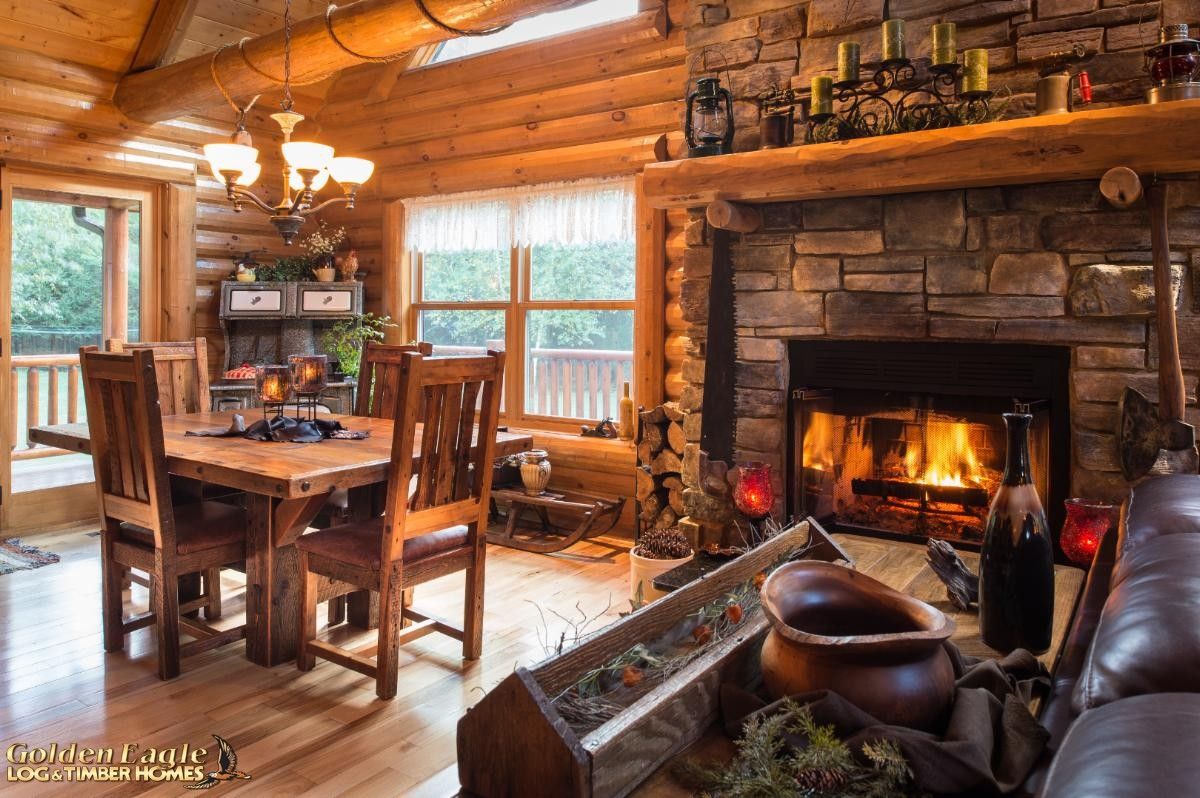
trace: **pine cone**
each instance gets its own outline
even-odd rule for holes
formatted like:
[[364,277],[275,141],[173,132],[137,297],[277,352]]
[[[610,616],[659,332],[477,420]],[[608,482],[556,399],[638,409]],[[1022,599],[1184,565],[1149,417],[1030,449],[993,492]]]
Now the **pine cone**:
[[686,536],[677,526],[646,532],[638,542],[637,553],[651,559],[678,559],[691,556],[693,552]]
[[844,771],[826,768],[806,768],[796,773],[796,782],[800,789],[804,790],[815,791],[819,793],[836,793],[847,785],[849,781],[849,777]]

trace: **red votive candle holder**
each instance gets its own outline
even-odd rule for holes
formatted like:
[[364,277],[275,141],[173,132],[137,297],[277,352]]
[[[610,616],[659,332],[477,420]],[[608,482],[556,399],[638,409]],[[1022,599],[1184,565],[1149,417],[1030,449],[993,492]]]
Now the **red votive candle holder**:
[[738,481],[733,493],[734,504],[745,516],[753,520],[760,519],[770,513],[774,506],[775,496],[771,478],[771,466],[765,462],[751,461],[738,465]]
[[1060,545],[1065,555],[1076,564],[1087,565],[1091,563],[1103,537],[1111,527],[1114,505],[1101,502],[1093,502],[1079,498],[1072,498],[1064,501],[1067,517],[1060,535]]

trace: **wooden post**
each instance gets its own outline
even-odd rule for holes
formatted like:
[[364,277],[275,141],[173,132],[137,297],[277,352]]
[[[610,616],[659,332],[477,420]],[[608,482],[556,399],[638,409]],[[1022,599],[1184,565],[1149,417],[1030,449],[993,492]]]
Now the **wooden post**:
[[[454,37],[428,19],[413,0],[360,0],[333,11],[329,21],[344,49],[330,37],[324,13],[296,23],[292,26],[293,78],[297,83],[312,82],[364,62],[346,50],[384,58]],[[118,83],[113,103],[128,116],[139,121],[152,122],[183,116],[223,104],[223,95],[212,78],[213,54],[207,53],[163,67],[126,76]],[[243,98],[279,89],[274,77],[283,75],[284,32],[276,32],[247,40],[242,48],[245,58],[235,47],[218,57],[216,69],[223,87],[231,96]],[[578,6],[587,0],[424,0],[430,14],[444,24],[479,32],[544,12]]]
[[163,187],[160,194],[161,202],[162,235],[159,240],[160,272],[160,340],[185,341],[195,337],[196,291],[196,191],[195,185],[169,184]]
[[[666,213],[654,208],[645,200],[642,189],[642,178],[639,174],[636,181],[637,224],[636,279],[637,304],[641,311],[635,311],[634,350],[634,368],[636,381],[633,387],[635,405],[656,406],[662,402],[664,389],[664,370],[665,318],[662,310],[665,300]],[[618,391],[622,380],[618,379]]]
[[409,338],[410,321],[406,316],[411,300],[411,280],[410,257],[404,244],[405,230],[405,210],[401,200],[384,202],[382,215],[383,241],[382,245],[381,312],[390,316],[396,327],[387,328],[385,342],[391,344],[400,344]]
[[128,330],[128,297],[129,215],[127,207],[109,207],[105,209],[103,255],[103,301],[102,322],[103,338],[125,338]]

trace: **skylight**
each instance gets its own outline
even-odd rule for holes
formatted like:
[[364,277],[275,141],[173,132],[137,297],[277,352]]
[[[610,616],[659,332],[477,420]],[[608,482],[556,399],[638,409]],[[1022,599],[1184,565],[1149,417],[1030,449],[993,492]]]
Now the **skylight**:
[[580,30],[586,28],[627,18],[637,14],[638,0],[594,0],[588,3],[565,10],[543,14],[518,21],[503,31],[487,36],[458,38],[444,43],[430,63],[441,63],[491,51],[508,46]]

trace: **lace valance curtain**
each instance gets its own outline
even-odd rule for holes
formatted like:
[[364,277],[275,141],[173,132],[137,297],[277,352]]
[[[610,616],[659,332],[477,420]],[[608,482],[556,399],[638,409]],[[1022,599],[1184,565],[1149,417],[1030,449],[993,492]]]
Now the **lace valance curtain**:
[[633,178],[623,178],[547,184],[406,200],[406,249],[425,252],[507,249],[512,246],[566,245],[574,246],[635,240],[635,195]]

